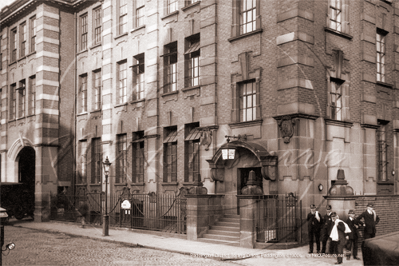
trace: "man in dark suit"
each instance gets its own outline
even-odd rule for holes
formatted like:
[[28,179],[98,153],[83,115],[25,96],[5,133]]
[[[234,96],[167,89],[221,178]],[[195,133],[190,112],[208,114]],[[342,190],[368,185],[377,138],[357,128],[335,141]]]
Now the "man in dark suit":
[[337,262],[334,264],[342,264],[343,260],[343,249],[345,245],[346,240],[350,238],[346,234],[350,233],[350,230],[348,225],[341,220],[340,220],[338,215],[334,212],[331,215],[331,216],[333,223],[333,228],[332,228],[330,236],[332,241],[331,240],[331,244],[333,251],[333,255],[334,253],[337,257]]
[[353,257],[354,259],[361,260],[357,257],[358,247],[358,228],[360,224],[361,223],[356,222],[355,219],[355,214],[354,210],[349,210],[349,216],[347,220],[345,221],[346,223],[349,227],[351,231],[352,232],[348,234],[349,238],[347,241],[346,246],[347,251],[348,249],[348,253],[346,255],[347,259],[349,260],[351,256],[351,251],[353,246],[353,253],[352,251]]
[[314,238],[315,238],[317,249],[317,253],[320,253],[320,232],[322,224],[322,219],[314,204],[313,203],[310,207],[311,211],[307,216],[308,226],[309,247],[309,253],[313,253],[314,242]]
[[[326,251],[327,241],[329,240],[329,236],[331,232],[333,225],[333,223],[331,217],[332,210],[331,209],[331,205],[327,205],[326,208],[326,214],[323,218],[323,225],[321,230],[322,248],[321,253],[326,253]],[[328,253],[332,254],[332,251],[331,242],[329,245]]]
[[364,239],[373,238],[375,237],[376,233],[376,226],[378,223],[380,219],[378,215],[376,213],[373,208],[373,204],[369,203],[367,206],[367,210],[361,214],[356,218],[356,222],[359,223],[361,219],[364,219]]

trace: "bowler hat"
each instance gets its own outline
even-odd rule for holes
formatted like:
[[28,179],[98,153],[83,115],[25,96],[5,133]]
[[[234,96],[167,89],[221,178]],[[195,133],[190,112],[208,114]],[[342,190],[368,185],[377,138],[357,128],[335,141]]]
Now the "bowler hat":
[[331,205],[327,205],[326,208],[326,210],[331,210]]
[[368,207],[373,207],[373,204],[372,203],[368,203],[367,206]]
[[332,212],[331,215],[331,217],[336,217],[337,215],[337,213],[336,212]]
[[354,210],[349,210],[349,213],[347,214],[355,214]]
[[316,206],[313,204],[311,204],[310,207],[310,209],[316,209]]

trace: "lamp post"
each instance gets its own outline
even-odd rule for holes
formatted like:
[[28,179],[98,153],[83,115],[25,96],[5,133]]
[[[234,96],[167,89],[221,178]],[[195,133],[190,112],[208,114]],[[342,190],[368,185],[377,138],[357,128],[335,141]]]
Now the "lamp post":
[[103,236],[109,236],[109,216],[107,212],[107,207],[108,189],[108,179],[109,169],[111,164],[109,160],[107,155],[105,162],[103,162],[104,171],[105,175],[105,210],[103,218]]

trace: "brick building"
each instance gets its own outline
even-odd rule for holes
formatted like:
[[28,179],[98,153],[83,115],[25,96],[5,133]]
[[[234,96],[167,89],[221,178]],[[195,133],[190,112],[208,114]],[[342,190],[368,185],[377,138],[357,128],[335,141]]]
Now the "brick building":
[[[350,207],[362,211],[365,202],[375,201],[383,220],[399,219],[398,214],[386,210],[398,207],[399,123],[398,77],[399,55],[399,2],[374,0],[278,1],[243,0],[231,1],[203,0],[168,0],[40,1],[18,0],[1,11],[1,181],[17,182],[20,170],[21,152],[33,148],[35,156],[35,175],[36,217],[44,218],[49,195],[65,188],[73,190],[102,191],[105,187],[102,176],[102,163],[107,156],[111,162],[109,191],[112,196],[127,187],[136,193],[176,194],[184,188],[191,189],[199,178],[209,194],[224,195],[220,203],[224,214],[236,215],[240,210],[238,196],[242,194],[251,170],[256,174],[255,182],[264,195],[293,195],[302,200],[305,214],[309,205],[315,203],[323,213],[327,202],[343,215]],[[224,160],[224,148],[235,149],[235,159]],[[393,228],[385,224],[379,232],[387,232]]]

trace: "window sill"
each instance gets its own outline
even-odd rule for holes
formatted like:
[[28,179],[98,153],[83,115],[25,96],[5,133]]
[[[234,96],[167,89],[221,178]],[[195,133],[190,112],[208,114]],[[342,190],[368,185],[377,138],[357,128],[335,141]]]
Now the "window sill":
[[240,34],[242,35],[232,37],[228,39],[229,42],[233,42],[237,40],[251,36],[256,34],[264,32],[263,31],[263,29],[259,29],[255,30],[251,32],[244,34]]
[[232,129],[245,127],[254,126],[258,126],[262,125],[263,121],[263,119],[259,119],[255,120],[243,122],[229,123],[229,125]]
[[14,61],[10,63],[9,66],[13,66],[12,65],[17,63],[17,61]]
[[128,105],[127,101],[126,103],[118,104],[113,107],[116,108],[126,106]]
[[35,117],[35,114],[30,114],[26,117],[28,118]]
[[119,187],[123,186],[127,186],[127,183],[115,183],[114,186],[121,186]]
[[177,11],[175,11],[162,17],[161,16],[161,20],[163,20],[167,18],[171,17],[175,15],[178,15],[179,13],[178,9]]
[[199,85],[197,86],[187,87],[182,89],[183,92],[192,91],[190,90],[200,89],[201,86]]
[[185,11],[191,8],[200,4],[202,2],[200,1],[196,1],[198,2],[193,3],[181,8],[182,11]]
[[123,37],[128,35],[128,32],[121,34],[115,37],[114,36],[114,40],[116,40]]
[[377,181],[377,184],[380,185],[394,185],[394,181],[392,180],[388,180],[386,181]]
[[145,102],[145,98],[137,100],[135,100],[131,101],[130,104],[134,104],[142,102]]
[[347,121],[334,120],[334,119],[325,118],[324,121],[325,119],[325,124],[327,125],[331,125],[350,128],[353,126],[353,122]]
[[94,110],[90,112],[91,114],[101,112],[101,109],[96,109],[98,110]]
[[194,183],[196,182],[183,182],[183,186],[194,186]]
[[89,48],[90,50],[101,46],[103,44],[99,43],[97,44],[96,44],[92,46]]
[[77,116],[89,115],[88,114],[88,112],[84,112],[77,114]]
[[18,60],[18,62],[24,59],[26,59],[26,56],[22,56],[24,57],[20,57]]
[[24,117],[20,117],[16,119],[16,121],[25,119],[25,115]]
[[29,57],[33,55],[36,54],[36,51],[34,51],[30,53],[26,56]]
[[393,88],[393,84],[385,83],[387,82],[376,81],[376,84],[379,85],[389,88],[393,89],[391,88]]
[[131,33],[141,30],[141,29],[145,29],[146,27],[146,25],[142,25],[142,26],[135,28],[130,31]]
[[164,182],[160,184],[163,186],[177,186],[178,184],[178,182],[170,182],[166,183]]
[[169,92],[161,94],[161,97],[164,97],[170,95],[178,94],[179,91],[177,90],[175,91]]
[[145,183],[143,182],[141,183],[131,183],[132,186],[145,186]]
[[8,123],[15,122],[16,122],[16,119],[10,119],[8,122]]
[[325,31],[329,32],[336,35],[346,38],[350,40],[352,40],[353,36],[349,34],[338,31],[328,27],[324,27]]
[[77,55],[78,55],[88,52],[88,50],[86,49],[83,50],[77,53]]

